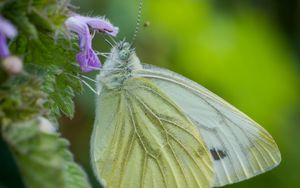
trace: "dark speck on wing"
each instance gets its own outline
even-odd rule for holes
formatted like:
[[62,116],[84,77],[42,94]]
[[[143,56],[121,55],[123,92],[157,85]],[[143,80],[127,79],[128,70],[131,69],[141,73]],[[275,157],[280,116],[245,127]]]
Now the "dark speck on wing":
[[214,149],[210,149],[210,151],[214,160],[220,160],[226,157],[227,155],[225,151],[213,148]]

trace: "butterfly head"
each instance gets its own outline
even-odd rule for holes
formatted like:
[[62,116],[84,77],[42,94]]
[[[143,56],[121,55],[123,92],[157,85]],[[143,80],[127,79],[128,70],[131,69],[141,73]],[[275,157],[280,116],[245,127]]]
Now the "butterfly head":
[[111,54],[109,58],[108,59],[107,63],[110,68],[115,68],[131,70],[138,68],[141,66],[138,58],[136,55],[135,50],[130,43],[129,43],[125,41],[121,41],[114,46],[111,52]]
[[122,61],[128,61],[134,53],[135,50],[132,47],[130,43],[123,41],[119,43],[118,43],[115,48],[115,53],[117,53],[117,57]]
[[125,80],[131,76],[132,71],[143,68],[142,67],[142,66],[139,59],[135,54],[135,50],[130,43],[123,41],[122,41],[118,43],[112,48],[110,55],[106,60],[106,61],[103,66],[98,79],[103,81],[101,82],[104,83],[111,88],[119,88]]

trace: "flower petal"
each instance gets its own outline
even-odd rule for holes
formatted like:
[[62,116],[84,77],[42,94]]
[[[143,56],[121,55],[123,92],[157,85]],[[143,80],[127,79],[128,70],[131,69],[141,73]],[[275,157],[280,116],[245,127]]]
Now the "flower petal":
[[80,48],[82,50],[86,49],[91,47],[91,36],[87,24],[79,20],[74,17],[69,17],[65,22],[65,24],[68,30],[77,34],[78,35]]
[[101,63],[98,57],[94,51],[90,48],[89,49],[79,52],[76,56],[76,58],[79,63],[82,70],[82,71],[87,72],[97,69],[99,69],[101,67]]
[[90,29],[91,29],[103,32],[111,35],[114,36],[118,33],[118,28],[113,26],[110,22],[102,18],[95,18],[77,15],[76,15],[69,17],[65,22],[66,27],[69,31],[74,32],[78,35],[79,41],[80,51],[76,56],[76,58],[79,63],[82,70],[82,71],[87,72],[91,71],[100,67],[101,67],[101,63],[98,57],[92,48],[92,37],[90,33]]
[[7,20],[0,16],[0,25],[1,25],[0,29],[0,33],[1,33],[7,37],[9,38],[13,38],[16,37],[17,33],[17,31],[15,27]]
[[5,58],[11,55],[10,54],[7,44],[6,39],[6,38],[0,31],[0,58]]
[[95,30],[106,33],[107,34],[114,36],[116,36],[119,30],[119,28],[114,26],[107,20],[103,18],[99,17],[90,17],[77,15],[73,17],[79,20],[80,20],[85,23],[90,27]]

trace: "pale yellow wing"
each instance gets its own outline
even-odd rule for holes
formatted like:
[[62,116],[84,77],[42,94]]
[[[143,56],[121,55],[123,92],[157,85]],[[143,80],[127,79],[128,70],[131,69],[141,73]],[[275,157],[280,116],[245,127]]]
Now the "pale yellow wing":
[[194,123],[209,149],[212,157],[214,158],[214,163],[215,175],[214,186],[221,186],[244,180],[269,170],[278,165],[281,159],[280,153],[275,142],[269,133],[254,121],[231,105],[202,86],[179,75],[170,71],[152,66],[144,65],[144,69],[136,71],[134,77],[141,77],[149,79],[180,107],[180,108]]
[[93,136],[91,142],[92,151],[91,156],[93,166],[99,180],[107,187],[117,188],[121,187],[128,188],[137,188],[141,187],[146,188],[181,188],[185,187],[194,188],[207,188],[212,186],[213,180],[213,172],[212,159],[206,147],[195,126],[168,97],[150,82],[145,79],[139,78],[134,78],[126,81],[123,88],[119,91],[108,90],[103,87],[96,104],[97,105],[96,120],[94,125]]

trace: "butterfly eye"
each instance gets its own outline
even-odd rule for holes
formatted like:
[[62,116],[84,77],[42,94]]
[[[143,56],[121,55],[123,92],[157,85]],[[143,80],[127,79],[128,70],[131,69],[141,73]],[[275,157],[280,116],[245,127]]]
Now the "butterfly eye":
[[127,61],[130,55],[130,50],[128,49],[124,49],[120,51],[119,54],[119,58],[124,61]]
[[124,42],[120,43],[118,47],[119,53],[119,57],[121,60],[126,61],[128,60],[131,53],[132,53],[131,46],[128,42]]

